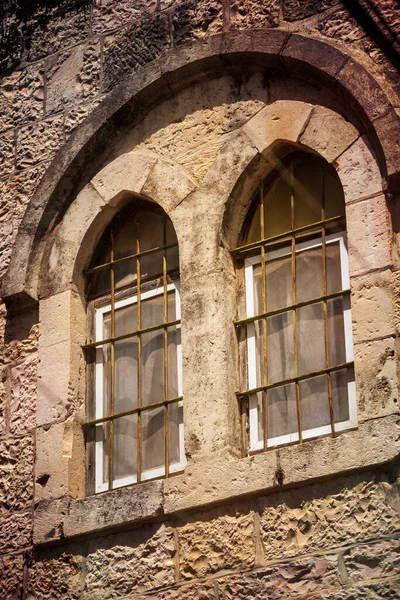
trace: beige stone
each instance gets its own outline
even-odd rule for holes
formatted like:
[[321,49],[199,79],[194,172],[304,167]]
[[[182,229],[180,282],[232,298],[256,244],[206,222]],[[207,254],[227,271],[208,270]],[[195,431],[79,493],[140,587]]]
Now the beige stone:
[[159,160],[158,159],[149,173],[148,177],[141,190],[143,195],[156,202],[169,214],[177,205],[184,201],[187,196],[195,189],[196,185],[195,181],[185,173],[183,169],[175,165]]
[[382,186],[381,175],[376,161],[372,154],[364,137],[361,137],[352,144],[337,160],[337,171],[343,187],[346,202],[377,194],[382,191]]
[[16,168],[21,169],[30,168],[35,166],[42,161],[51,158],[63,143],[63,135],[64,131],[63,120],[63,116],[57,116],[37,122],[19,129],[17,134],[16,149]]
[[83,299],[74,291],[68,290],[57,294],[53,295],[40,301],[40,350],[59,343],[71,341],[85,343],[86,325],[86,312]]
[[63,599],[68,600],[76,600],[80,595],[82,591],[82,572],[83,562],[82,549],[77,546],[69,546],[65,548],[43,551],[35,554],[35,560],[30,562],[29,569],[29,579],[27,583],[27,590],[28,598],[41,598],[44,600],[53,600],[55,597],[55,589],[57,594],[62,594]]
[[3,555],[9,553],[16,553],[22,548],[30,546],[32,542],[32,512],[14,512],[11,516],[7,517],[0,516],[0,529],[1,533],[0,544],[0,554]]
[[17,438],[0,441],[0,454],[2,458],[0,466],[0,487],[1,491],[0,500],[0,516],[6,517],[12,514],[19,514],[30,510],[33,497],[33,480],[34,452],[34,441],[31,435]]
[[351,285],[352,289],[352,307],[353,335],[354,343],[390,336],[394,333],[393,302],[390,273],[387,270],[378,274],[361,276],[352,279]]
[[11,368],[10,412],[10,432],[14,435],[24,435],[33,431],[36,423],[35,417],[37,389],[37,374],[38,358],[37,351],[27,357],[23,362]]

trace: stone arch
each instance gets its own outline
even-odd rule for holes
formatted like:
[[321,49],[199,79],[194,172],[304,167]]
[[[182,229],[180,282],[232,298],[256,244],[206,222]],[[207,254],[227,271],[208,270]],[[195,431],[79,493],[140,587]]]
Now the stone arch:
[[141,73],[132,75],[114,89],[78,129],[58,154],[43,179],[27,209],[18,234],[8,273],[3,282],[3,296],[7,300],[25,295],[37,298],[37,282],[28,277],[32,269],[32,261],[42,247],[41,242],[52,223],[64,212],[77,185],[81,187],[91,178],[99,167],[94,159],[97,149],[113,138],[123,122],[132,123],[148,106],[150,97],[152,105],[197,79],[219,72],[234,71],[247,65],[258,65],[264,68],[271,68],[282,63],[289,74],[296,74],[324,84],[343,96],[356,110],[380,161],[381,172],[390,184],[397,185],[400,166],[400,147],[394,143],[391,134],[397,128],[398,120],[390,100],[377,82],[363,67],[337,48],[318,40],[274,30],[256,30],[215,35],[205,40],[187,45],[168,53],[165,58],[143,69]]

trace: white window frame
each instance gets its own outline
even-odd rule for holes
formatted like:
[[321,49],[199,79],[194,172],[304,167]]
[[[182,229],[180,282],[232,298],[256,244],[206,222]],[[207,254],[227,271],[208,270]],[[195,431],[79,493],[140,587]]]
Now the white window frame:
[[[95,457],[95,493],[106,491],[110,488],[108,482],[104,482],[103,459],[103,453],[102,426],[96,426]],[[96,355],[95,378],[96,383],[95,392],[95,419],[103,418],[103,363],[101,346],[96,348]],[[169,473],[175,473],[184,470],[186,463],[184,448],[184,433],[183,420],[179,425],[179,447],[180,461],[169,465]],[[103,325],[104,315],[111,312],[111,304],[98,308],[95,312],[95,342],[103,340]],[[182,396],[182,350],[180,342],[176,347],[177,359],[177,374],[178,396]],[[179,283],[169,283],[166,292],[175,291],[175,320],[179,320],[181,316]],[[152,479],[165,476],[165,466],[141,471],[141,481]],[[132,484],[137,483],[137,474],[113,480],[112,489]],[[141,293],[141,301],[164,294],[163,286]],[[115,302],[114,310],[137,303],[137,294],[119,301]],[[182,408],[182,400],[177,405]],[[176,328],[180,329],[180,323]]]
[[[261,254],[245,259],[245,288],[246,314],[247,318],[255,316],[254,289],[254,267],[261,265]],[[257,388],[257,374],[256,370],[257,352],[256,347],[255,324],[252,322],[247,325],[247,374],[249,390]],[[249,451],[255,451],[264,449],[264,442],[258,438],[259,414],[257,394],[249,395]],[[339,241],[342,288],[344,292],[350,290],[349,266],[346,233],[326,235],[325,241],[327,245]],[[344,308],[343,314],[346,362],[352,362],[354,358],[353,349],[352,320],[349,295],[343,297]],[[355,381],[348,381],[349,420],[335,423],[335,432],[357,427],[357,407]],[[299,441],[299,432],[275,437],[267,440],[267,448]],[[331,424],[302,431],[302,440],[325,435],[332,433]],[[302,250],[322,247],[322,237],[296,244],[296,253]],[[266,253],[269,260],[291,255],[291,247],[287,247]]]

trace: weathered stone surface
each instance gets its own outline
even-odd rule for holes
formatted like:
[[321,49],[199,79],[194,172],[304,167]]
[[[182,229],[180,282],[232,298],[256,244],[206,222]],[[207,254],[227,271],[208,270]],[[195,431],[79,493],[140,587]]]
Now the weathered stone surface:
[[337,560],[336,556],[325,555],[318,558],[311,558],[284,564],[279,564],[273,567],[244,574],[232,576],[217,581],[221,600],[246,600],[250,598],[257,600],[261,600],[265,598],[272,598],[276,600],[297,597],[307,597],[318,598],[317,593],[321,590],[332,587],[339,587],[340,583]]
[[17,168],[22,169],[32,167],[38,163],[51,157],[55,151],[59,149],[64,140],[63,121],[63,116],[56,116],[22,128],[18,131],[16,144],[17,152],[16,164]]
[[0,372],[0,436],[4,436],[6,432],[7,426],[8,417],[9,395],[9,374],[8,369],[2,368]]
[[90,544],[86,565],[85,590],[81,600],[100,600],[121,597],[134,593],[141,593],[156,588],[171,585],[175,582],[174,565],[175,548],[172,529],[164,525],[156,525],[148,527],[144,527],[139,531],[134,531],[99,539]]
[[169,44],[169,28],[168,17],[165,15],[157,15],[152,18],[139,23],[135,23],[126,29],[118,32],[105,38],[104,47],[104,77],[103,88],[108,91],[113,85],[126,75],[139,69],[144,65],[156,59]]
[[366,35],[365,31],[361,28],[355,19],[345,10],[340,10],[326,16],[327,17],[322,16],[319,21],[318,28],[321,34],[323,35],[349,43],[360,39]]
[[15,167],[15,152],[14,154],[15,147],[14,140],[15,136],[15,132],[12,130],[2,134],[0,140],[0,166],[2,175],[9,175],[14,171]]
[[52,600],[57,597],[67,600],[74,600],[81,597],[82,583],[83,578],[82,574],[83,562],[80,548],[75,546],[71,548],[67,547],[61,550],[47,551],[34,553],[29,565],[28,573],[27,594],[28,598],[35,598],[46,600]]
[[4,600],[18,598],[22,597],[23,577],[23,566],[24,562],[23,555],[19,554],[20,555],[12,555],[0,557],[0,597],[4,599]]
[[32,542],[32,513],[13,512],[10,517],[4,517],[0,515],[0,529],[1,533],[0,542],[0,555],[1,555],[11,552],[16,552],[30,546]]
[[229,9],[230,13],[230,26],[235,29],[275,27],[279,25],[279,16],[280,4],[278,0],[272,0],[261,3],[256,0],[231,0]]
[[47,114],[59,111],[68,106],[90,99],[99,91],[100,81],[100,42],[95,39],[89,44],[76,46],[69,51],[53,56],[46,61],[46,78],[47,82],[46,109]]
[[359,477],[338,480],[331,484],[319,484],[301,489],[288,491],[272,498],[260,498],[261,516],[261,535],[267,560],[275,559],[280,556],[293,556],[343,545],[366,541],[376,536],[387,536],[398,532],[400,528],[400,519],[396,505],[400,491],[399,482],[391,483],[384,477],[373,480],[363,480]]
[[172,28],[172,36],[175,43],[181,43],[196,39],[203,38],[207,35],[215,34],[222,31],[222,3],[217,0],[206,0],[202,1],[196,0],[186,0],[176,4],[171,16]]
[[387,540],[355,547],[345,552],[343,557],[349,581],[353,584],[365,580],[369,580],[380,579],[384,577],[394,577],[398,575],[400,571],[400,541],[396,539],[394,540]]
[[137,596],[131,597],[137,600],[217,600],[218,596],[213,583],[197,583],[190,585],[184,585],[180,587],[174,588],[164,591],[158,591],[157,593],[144,596]]
[[388,175],[398,177],[398,173],[400,172],[400,143],[399,136],[397,135],[400,125],[400,109],[392,109],[374,122],[374,127],[376,132],[381,140],[383,149],[388,158],[386,164]]
[[290,21],[294,21],[299,19],[303,19],[317,13],[321,12],[339,2],[336,0],[283,0],[282,10],[284,19]]
[[78,105],[74,105],[70,110],[65,113],[64,122],[65,134],[67,138],[90,114],[94,109],[101,101],[103,99],[102,96],[97,95],[93,100],[87,103],[79,103]]
[[155,11],[158,3],[157,0],[123,0],[118,2],[114,2],[109,0],[98,0],[93,8],[93,29],[94,33],[98,34],[110,31],[126,25],[127,22],[146,17]]
[[398,600],[400,592],[400,581],[396,580],[379,583],[373,583],[369,585],[357,586],[352,587],[336,592],[326,592],[317,596],[318,600]]
[[304,131],[301,135],[299,141],[305,145],[320,153],[328,162],[332,162],[341,154],[356,140],[359,135],[356,129],[347,121],[337,113],[324,107],[318,106],[314,108],[309,121]]
[[33,492],[33,475],[34,453],[33,439],[27,436],[22,438],[5,440],[0,443],[0,454],[1,458],[0,471],[0,516],[6,516],[12,511],[22,511],[30,508]]
[[393,335],[394,331],[393,306],[393,299],[390,278],[390,274],[387,270],[380,273],[360,276],[352,279],[352,305],[353,337],[354,343]]
[[36,394],[37,382],[37,364],[38,360],[36,352],[21,363],[11,368],[10,427],[10,432],[14,435],[24,435],[32,431],[35,426]]
[[344,191],[346,202],[379,193],[382,189],[381,175],[377,163],[363,138],[358,138],[337,160],[337,171],[341,181]]
[[0,90],[0,132],[23,122],[32,121],[43,116],[44,100],[44,85],[42,69],[35,67],[29,67],[20,71],[16,71],[1,81]]
[[238,506],[225,511],[223,509],[194,517],[184,525],[177,528],[179,548],[180,572],[183,579],[202,578],[226,569],[232,569],[252,567],[255,559],[254,518],[253,514]]

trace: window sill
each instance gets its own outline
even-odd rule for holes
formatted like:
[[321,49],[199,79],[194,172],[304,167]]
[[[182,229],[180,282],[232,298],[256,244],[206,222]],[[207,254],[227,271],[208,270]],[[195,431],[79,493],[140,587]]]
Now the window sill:
[[89,533],[109,531],[128,524],[132,525],[148,521],[157,521],[181,511],[201,509],[211,504],[220,503],[254,494],[266,494],[291,485],[298,485],[333,475],[389,462],[400,453],[399,414],[391,415],[364,422],[357,429],[341,433],[336,438],[328,437],[308,441],[301,445],[286,446],[241,459],[221,460],[211,456],[186,468],[185,472],[170,479],[152,481],[77,500],[66,497],[39,502],[34,517],[34,545],[41,545],[61,539],[78,537]]

